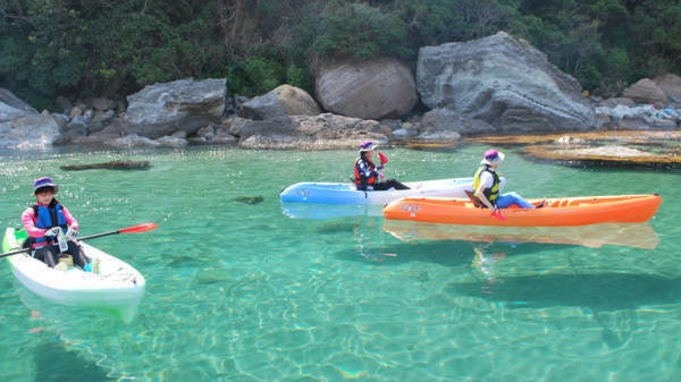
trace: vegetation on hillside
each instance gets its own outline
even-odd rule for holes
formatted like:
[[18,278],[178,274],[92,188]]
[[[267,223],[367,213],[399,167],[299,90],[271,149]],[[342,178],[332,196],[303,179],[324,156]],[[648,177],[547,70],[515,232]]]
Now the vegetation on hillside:
[[312,91],[314,71],[327,60],[389,56],[415,62],[419,47],[480,38],[503,30],[518,38],[523,38],[545,53],[554,64],[579,80],[588,91],[605,96],[615,95],[629,84],[641,78],[679,72],[681,55],[681,2],[666,0],[418,0],[214,0],[195,1],[160,0],[0,0],[0,84],[37,107],[51,109],[58,95],[70,97],[104,96],[119,100],[149,84],[185,78],[228,78],[230,92],[250,95],[261,94],[285,82]]

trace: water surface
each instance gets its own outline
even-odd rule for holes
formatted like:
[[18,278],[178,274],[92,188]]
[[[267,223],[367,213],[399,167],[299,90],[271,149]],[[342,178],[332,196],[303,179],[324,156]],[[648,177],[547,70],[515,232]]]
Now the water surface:
[[[349,150],[320,152],[248,151],[221,147],[172,150],[0,153],[0,226],[20,226],[20,214],[32,201],[32,178],[48,175],[61,185],[58,197],[80,221],[83,236],[147,222],[158,222],[159,229],[145,234],[111,236],[90,240],[92,244],[134,265],[147,278],[147,292],[133,321],[127,324],[108,312],[49,305],[15,283],[8,263],[0,267],[0,318],[3,322],[1,381],[85,380],[222,381],[271,381],[275,380],[452,381],[681,380],[681,246],[679,173],[567,168],[528,160],[510,148],[500,170],[510,179],[507,188],[529,197],[618,194],[659,193],[665,201],[650,225],[660,242],[651,249],[608,244],[595,248],[578,245],[509,241],[425,240],[403,241],[386,231],[380,213],[338,216],[328,214],[320,219],[292,218],[283,211],[277,193],[286,186],[300,181],[346,181],[357,153]],[[388,149],[387,176],[405,180],[472,176],[486,147],[473,145],[446,152]],[[153,167],[142,171],[62,171],[59,166],[112,160],[148,160]],[[243,203],[243,197],[262,197],[262,203]]]

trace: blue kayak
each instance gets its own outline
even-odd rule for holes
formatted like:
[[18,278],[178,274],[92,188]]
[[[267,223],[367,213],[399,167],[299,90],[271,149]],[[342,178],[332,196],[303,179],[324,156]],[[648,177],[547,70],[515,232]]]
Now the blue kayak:
[[304,203],[327,204],[383,205],[391,201],[406,197],[436,197],[467,198],[465,191],[472,191],[473,177],[404,182],[403,183],[411,189],[403,190],[369,191],[358,191],[354,184],[348,183],[316,182],[303,182],[294,184],[284,189],[280,193],[281,203]]

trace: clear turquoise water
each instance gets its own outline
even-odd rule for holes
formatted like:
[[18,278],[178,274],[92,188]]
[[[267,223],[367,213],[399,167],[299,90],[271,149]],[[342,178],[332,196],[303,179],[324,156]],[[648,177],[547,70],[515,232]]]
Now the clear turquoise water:
[[[1,381],[87,380],[216,381],[326,381],[349,380],[376,381],[662,381],[681,380],[681,234],[678,172],[613,171],[576,169],[529,161],[509,147],[502,170],[509,179],[508,188],[530,197],[609,194],[661,193],[664,202],[651,224],[661,241],[653,250],[611,245],[598,248],[536,243],[474,243],[463,241],[403,242],[383,230],[383,217],[366,215],[318,219],[293,219],[283,213],[277,194],[285,186],[302,181],[344,181],[350,175],[354,151],[307,152],[247,151],[229,148],[194,148],[184,150],[0,153],[0,226],[19,226],[21,211],[32,202],[30,182],[37,176],[50,175],[61,185],[59,198],[80,219],[82,236],[151,221],[160,225],[153,233],[108,236],[89,242],[131,263],[147,277],[147,292],[132,323],[126,323],[107,312],[49,305],[16,285],[8,263],[0,269]],[[485,147],[472,145],[445,152],[387,149],[389,175],[404,180],[471,176]],[[149,160],[153,166],[147,171],[62,171],[59,166],[111,160]],[[246,204],[236,198],[262,195],[262,203]]]

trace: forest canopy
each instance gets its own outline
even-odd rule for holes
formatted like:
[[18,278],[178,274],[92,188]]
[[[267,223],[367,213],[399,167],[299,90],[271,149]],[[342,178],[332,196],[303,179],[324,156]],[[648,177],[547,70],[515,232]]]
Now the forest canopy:
[[604,96],[616,95],[639,78],[679,72],[681,45],[681,5],[679,1],[661,0],[384,0],[363,1],[341,0],[209,0],[202,1],[150,0],[0,0],[0,84],[37,107],[51,109],[58,95],[72,99],[101,95],[119,100],[149,84],[185,78],[228,78],[230,92],[252,96],[266,92],[285,82],[312,92],[314,72],[324,61],[345,58],[365,59],[383,56],[395,57],[414,63],[420,47],[481,38],[503,30],[517,38],[523,38],[545,53],[551,62],[580,81],[586,90]]

